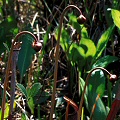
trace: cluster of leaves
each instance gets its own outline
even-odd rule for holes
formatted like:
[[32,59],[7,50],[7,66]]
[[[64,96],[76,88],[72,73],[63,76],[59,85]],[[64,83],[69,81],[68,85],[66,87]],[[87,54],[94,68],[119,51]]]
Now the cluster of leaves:
[[[58,73],[60,81],[58,79],[57,86],[58,90],[57,91],[56,108],[56,119],[65,118],[61,115],[63,111],[65,114],[65,102],[62,96],[66,95],[70,98],[72,98],[75,102],[79,104],[81,95],[85,84],[85,79],[90,70],[97,67],[103,67],[107,68],[110,64],[119,60],[115,53],[114,48],[114,37],[116,30],[119,36],[120,22],[120,12],[119,10],[120,4],[117,0],[113,0],[112,4],[104,2],[105,13],[100,13],[97,9],[98,3],[93,1],[89,1],[90,5],[95,4],[93,14],[91,8],[85,0],[83,3],[84,7],[84,13],[87,19],[86,23],[84,25],[77,22],[77,17],[75,16],[76,12],[73,12],[67,16],[67,25],[63,28],[60,41],[61,50],[60,53]],[[43,32],[41,36],[43,40],[43,48],[41,53],[37,53],[33,50],[32,46],[33,38],[28,35],[23,35],[20,39],[22,43],[19,53],[17,65],[19,71],[20,79],[17,79],[17,86],[23,95],[26,101],[25,108],[26,113],[22,111],[21,119],[28,119],[33,115],[36,120],[36,118],[43,119],[49,115],[50,107],[49,103],[51,96],[53,85],[53,75],[54,59],[54,55],[53,51],[55,46],[52,42],[56,43],[58,32],[57,26],[54,25],[59,23],[57,18],[53,15],[55,23],[53,22],[45,28],[45,35],[43,31],[44,27],[39,26],[45,22],[39,23],[39,17],[37,20],[36,14],[38,5],[38,2],[40,6],[39,0],[37,1],[31,1],[32,7],[29,7],[30,12],[29,14],[33,14],[33,22],[30,17],[27,13],[26,14],[31,22],[26,25],[27,22],[19,24],[23,26],[22,30],[27,30],[33,32],[39,33],[39,30]],[[92,115],[92,110],[93,106],[96,102],[96,107],[93,116],[92,116],[94,120],[98,120],[100,119],[105,120],[111,107],[112,102],[117,89],[118,83],[114,84],[114,90],[113,88],[113,84],[111,84],[106,76],[102,70],[97,70],[91,75],[85,96],[85,104],[83,107],[87,110],[83,112],[82,118],[86,119]],[[3,1],[0,11],[2,18],[0,26],[0,54],[2,55],[9,52],[10,47],[12,42],[11,41],[21,28],[18,26],[18,22],[16,19],[16,14],[13,14],[14,8],[7,16],[2,12],[5,6]],[[42,1],[44,7],[50,12],[43,13],[52,15],[51,7],[49,5],[47,0]],[[106,54],[107,49],[109,41],[112,45],[112,55]],[[37,58],[34,60],[37,61],[37,66],[34,66],[33,59],[34,54]],[[8,118],[9,108],[7,107],[6,112],[6,116]],[[6,4],[12,6],[10,3],[14,1],[8,0]],[[20,95],[17,95],[20,97],[16,97],[15,100],[21,99]],[[100,98],[96,101],[96,97],[100,94]],[[23,1],[21,1],[25,4],[30,4]],[[6,106],[9,107],[8,100]],[[66,6],[67,2],[63,0]],[[49,20],[45,15],[44,18]],[[67,77],[67,81],[63,79]],[[105,98],[107,95],[107,103]],[[91,16],[96,18],[91,19]],[[3,59],[3,62],[6,62],[6,60]],[[104,29],[105,30],[99,30],[97,29]],[[36,11],[32,13],[32,10]],[[99,13],[99,16],[95,15]],[[3,19],[4,15],[6,19]],[[96,23],[99,26],[95,26]],[[1,87],[3,82],[1,81]],[[17,106],[13,107],[17,109]],[[104,20],[106,23],[103,22],[103,18]],[[17,3],[15,5],[17,8]],[[47,108],[43,110],[42,108]],[[36,7],[33,7],[34,4]],[[39,113],[42,112],[42,115]],[[10,11],[6,11],[7,13]],[[27,108],[29,109],[27,112]]]

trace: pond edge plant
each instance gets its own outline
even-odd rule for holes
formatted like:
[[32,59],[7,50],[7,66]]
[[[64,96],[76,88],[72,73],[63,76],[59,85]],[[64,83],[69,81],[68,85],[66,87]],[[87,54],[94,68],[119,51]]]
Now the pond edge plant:
[[[14,44],[18,41],[19,37],[21,37],[23,35],[27,34],[31,35],[34,39],[34,44],[32,45],[34,45],[33,49],[36,45],[37,47],[38,40],[34,34],[28,31],[21,31],[23,32],[19,32],[15,37],[13,42],[12,43],[9,55],[7,64],[5,77],[4,86],[3,96],[2,103],[2,109],[1,120],[5,119],[4,118],[4,114],[6,99],[6,92],[8,84],[9,78],[9,74],[11,62],[14,48]],[[8,113],[11,114],[11,111]],[[42,47],[42,44],[41,45]]]
[[[53,116],[55,104],[55,100],[56,88],[57,76],[58,68],[58,64],[59,52],[60,44],[60,40],[62,29],[62,25],[65,13],[71,8],[76,8],[80,13],[79,20],[80,22],[83,21],[83,22],[86,21],[86,18],[83,16],[81,11],[77,6],[73,5],[68,5],[63,11],[61,15],[60,20],[58,31],[57,46],[56,44],[55,51],[55,63],[54,74],[54,78],[53,91],[51,101],[51,107],[50,116],[50,120],[53,120]],[[80,20],[81,18],[82,20]]]

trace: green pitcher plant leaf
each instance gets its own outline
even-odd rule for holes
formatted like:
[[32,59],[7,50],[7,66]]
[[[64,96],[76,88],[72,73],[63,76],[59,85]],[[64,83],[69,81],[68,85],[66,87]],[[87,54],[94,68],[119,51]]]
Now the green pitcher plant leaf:
[[120,29],[120,11],[113,9],[111,9],[111,13],[113,20],[114,24]]
[[95,57],[94,57],[96,61],[100,56],[101,56],[103,52],[106,47],[112,33],[115,26],[113,25],[109,27],[101,36],[97,44],[97,48]]
[[80,40],[80,47],[82,47],[83,48],[85,52],[85,56],[86,58],[93,57],[94,57],[94,56],[96,53],[96,47],[93,41],[89,39],[83,38]]
[[105,87],[105,77],[103,71],[99,70],[97,71],[92,72],[92,74],[89,80],[89,84],[88,88],[89,86],[89,90],[92,94],[96,93],[94,94],[100,94],[101,98],[104,93]]
[[83,48],[78,45],[74,43],[70,46],[69,53],[69,59],[70,59],[72,63],[77,63],[80,70],[85,64],[85,52]]
[[20,80],[22,80],[22,78],[26,72],[26,71],[29,67],[31,63],[33,56],[35,52],[33,48],[32,47],[33,38],[29,35],[24,35],[22,38],[22,42],[21,49],[19,53],[18,59],[18,63],[17,63],[19,71],[20,71]]
[[[104,103],[102,101],[100,97],[96,103],[96,107],[93,115],[93,120],[106,120],[108,112],[108,111],[105,107]],[[88,102],[90,102],[89,100]],[[95,97],[94,96],[94,98],[95,98]],[[95,102],[95,101],[94,100],[94,102]]]
[[91,112],[92,108],[95,103],[96,98],[99,93],[100,97],[97,102],[96,105],[95,111],[93,116],[93,120],[101,120],[99,119],[105,120],[107,116],[107,112],[103,103],[101,99],[101,98],[104,94],[105,88],[105,79],[103,71],[99,70],[98,71],[94,71],[92,74],[91,78],[89,79],[88,90],[88,96],[87,94],[88,102],[88,106],[89,106],[88,108],[91,114]]

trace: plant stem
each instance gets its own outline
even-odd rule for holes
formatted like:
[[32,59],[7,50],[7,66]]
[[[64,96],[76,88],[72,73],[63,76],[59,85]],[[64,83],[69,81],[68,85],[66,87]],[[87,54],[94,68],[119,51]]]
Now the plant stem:
[[4,118],[5,102],[6,104],[5,100],[6,102],[6,92],[9,79],[9,74],[11,62],[13,53],[14,45],[16,41],[17,43],[18,38],[22,35],[27,34],[31,35],[35,40],[37,43],[38,40],[37,39],[31,32],[27,31],[23,31],[19,33],[18,33],[14,39],[13,44],[12,42],[11,48],[8,59],[7,65],[5,78],[4,85],[4,89],[2,103],[2,109],[1,120],[5,119]]
[[98,70],[98,69],[102,70],[106,72],[111,76],[112,74],[104,68],[100,67],[95,67],[97,68],[92,69],[87,76],[85,82],[84,90],[83,90],[80,102],[78,113],[78,120],[80,120],[82,110],[82,106],[84,101],[84,97],[86,90],[87,85],[88,87],[88,81],[93,71]]
[[66,7],[63,11],[61,15],[59,26],[58,33],[58,37],[57,44],[55,50],[55,61],[54,76],[54,80],[53,91],[51,101],[51,107],[50,116],[50,120],[53,120],[53,115],[54,111],[55,101],[56,87],[57,76],[58,68],[58,60],[59,54],[60,42],[60,38],[62,30],[62,25],[65,13],[71,8],[76,8],[80,13],[81,14],[82,14],[81,10],[76,6],[74,5],[70,5]]
[[12,68],[11,82],[12,83],[11,86],[11,91],[10,89],[11,93],[10,91],[11,95],[10,100],[10,105],[9,114],[12,115],[14,102],[15,91],[16,81],[16,67],[19,53],[19,50],[13,50],[12,62],[11,67],[12,65],[11,70]]

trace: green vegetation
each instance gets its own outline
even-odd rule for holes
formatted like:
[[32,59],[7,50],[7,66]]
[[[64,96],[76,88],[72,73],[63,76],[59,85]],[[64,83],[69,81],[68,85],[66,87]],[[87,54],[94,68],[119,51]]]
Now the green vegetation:
[[59,120],[100,120],[118,120],[120,115],[119,113],[120,109],[120,90],[118,89],[119,85],[120,65],[119,61],[120,55],[120,44],[119,40],[120,32],[120,2],[117,0],[109,1],[79,0],[75,1],[63,0],[62,1],[56,0],[51,1],[47,0],[0,0],[0,109],[0,116],[1,120],[8,118],[9,120],[13,119],[30,120],[28,119],[50,120],[54,119]]

